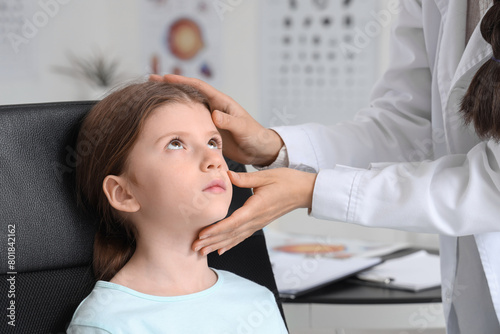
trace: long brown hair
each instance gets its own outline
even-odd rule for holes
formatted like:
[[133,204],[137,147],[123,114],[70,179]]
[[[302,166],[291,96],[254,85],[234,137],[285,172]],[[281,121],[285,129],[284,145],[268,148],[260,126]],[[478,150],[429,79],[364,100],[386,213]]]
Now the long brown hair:
[[466,124],[473,123],[476,132],[481,138],[486,139],[492,138],[498,142],[500,139],[500,0],[495,0],[493,5],[483,17],[480,28],[483,38],[492,46],[493,52],[493,57],[484,63],[476,73],[461,103],[460,110],[463,115]]
[[128,156],[142,129],[146,119],[155,109],[162,105],[177,103],[200,103],[204,105],[210,110],[207,98],[194,88],[184,85],[159,82],[143,82],[129,85],[112,93],[94,106],[86,116],[83,122],[78,136],[76,149],[78,156],[76,171],[76,184],[79,204],[93,212],[97,212],[99,216],[99,226],[95,238],[94,244],[93,267],[96,278],[102,280],[110,280],[125,264],[131,257],[135,250],[135,230],[132,224],[126,221],[111,207],[103,190],[103,181],[107,175],[119,175],[123,172]]

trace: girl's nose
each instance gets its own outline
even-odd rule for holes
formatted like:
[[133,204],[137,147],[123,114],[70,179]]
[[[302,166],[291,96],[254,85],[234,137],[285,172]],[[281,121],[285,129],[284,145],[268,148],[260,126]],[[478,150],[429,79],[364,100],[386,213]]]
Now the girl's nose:
[[224,159],[218,150],[211,149],[207,149],[204,158],[202,162],[202,170],[207,171],[214,169],[218,169],[222,168],[224,161]]

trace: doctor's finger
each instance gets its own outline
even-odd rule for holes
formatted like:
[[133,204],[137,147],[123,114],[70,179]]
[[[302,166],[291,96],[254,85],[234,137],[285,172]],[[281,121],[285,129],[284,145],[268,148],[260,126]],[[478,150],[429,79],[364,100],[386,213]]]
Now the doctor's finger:
[[234,134],[238,134],[243,133],[248,130],[248,125],[246,120],[223,112],[215,109],[212,113],[212,119],[217,128],[221,129],[226,130]]
[[199,79],[195,78],[186,77],[179,75],[169,74],[163,75],[163,81],[188,85],[196,89],[205,95],[209,100],[211,107],[213,108],[222,110],[224,112],[228,113],[231,105],[236,103],[232,98],[225,94],[221,92],[209,84]]
[[247,232],[240,234],[232,238],[227,239],[223,239],[223,240],[217,243],[211,244],[207,246],[202,248],[200,251],[201,254],[206,255],[211,252],[216,251],[221,255],[239,244],[252,235],[254,233],[248,230]]
[[261,171],[251,172],[237,173],[232,171],[228,171],[232,184],[241,188],[256,188],[271,184],[275,182],[273,176],[273,172],[268,170]]
[[150,81],[154,81],[159,82],[163,81],[163,77],[157,74],[150,74],[148,80]]
[[201,254],[205,255],[211,252],[219,250],[219,255],[232,248],[253,234],[253,232],[249,230],[249,231],[238,232],[237,234],[229,233],[220,234],[209,237],[201,240],[199,239],[194,242],[192,247],[195,251],[199,251]]
[[259,219],[253,219],[252,210],[244,206],[236,211],[229,217],[217,223],[206,228],[200,232],[200,238],[193,243],[193,249],[199,249],[203,252],[203,249],[210,249],[210,251],[214,251],[220,249],[226,250],[230,249],[266,225],[267,224],[262,225],[259,221]]
[[203,229],[199,234],[199,239],[203,243],[202,248],[203,247],[210,243],[213,244],[225,239],[234,238],[246,230],[252,228],[252,224],[255,214],[254,212],[255,208],[248,208],[248,200],[244,205],[244,206],[234,211],[232,215],[218,222]]

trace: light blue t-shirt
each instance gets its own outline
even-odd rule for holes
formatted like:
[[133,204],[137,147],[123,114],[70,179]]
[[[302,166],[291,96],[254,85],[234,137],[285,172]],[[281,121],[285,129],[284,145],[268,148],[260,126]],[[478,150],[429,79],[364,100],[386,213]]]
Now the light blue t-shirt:
[[102,281],[98,281],[90,294],[77,308],[68,329],[67,334],[111,333],[115,334],[130,333],[138,334],[159,333],[249,334],[253,333],[266,334],[288,334],[273,295],[268,289],[253,282],[229,272],[214,269],[218,277],[216,284],[206,290],[188,295],[168,297],[155,296],[141,293],[118,284]]

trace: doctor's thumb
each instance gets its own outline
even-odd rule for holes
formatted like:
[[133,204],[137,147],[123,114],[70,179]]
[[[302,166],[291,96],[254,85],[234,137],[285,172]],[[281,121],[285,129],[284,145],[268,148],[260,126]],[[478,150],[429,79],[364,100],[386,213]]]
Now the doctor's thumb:
[[252,188],[257,187],[261,185],[260,178],[255,175],[255,173],[237,173],[232,171],[228,171],[228,174],[231,180],[232,184],[238,187],[243,188]]
[[212,119],[217,128],[231,131],[231,132],[237,129],[238,125],[238,121],[235,117],[218,110],[214,110],[212,113]]

